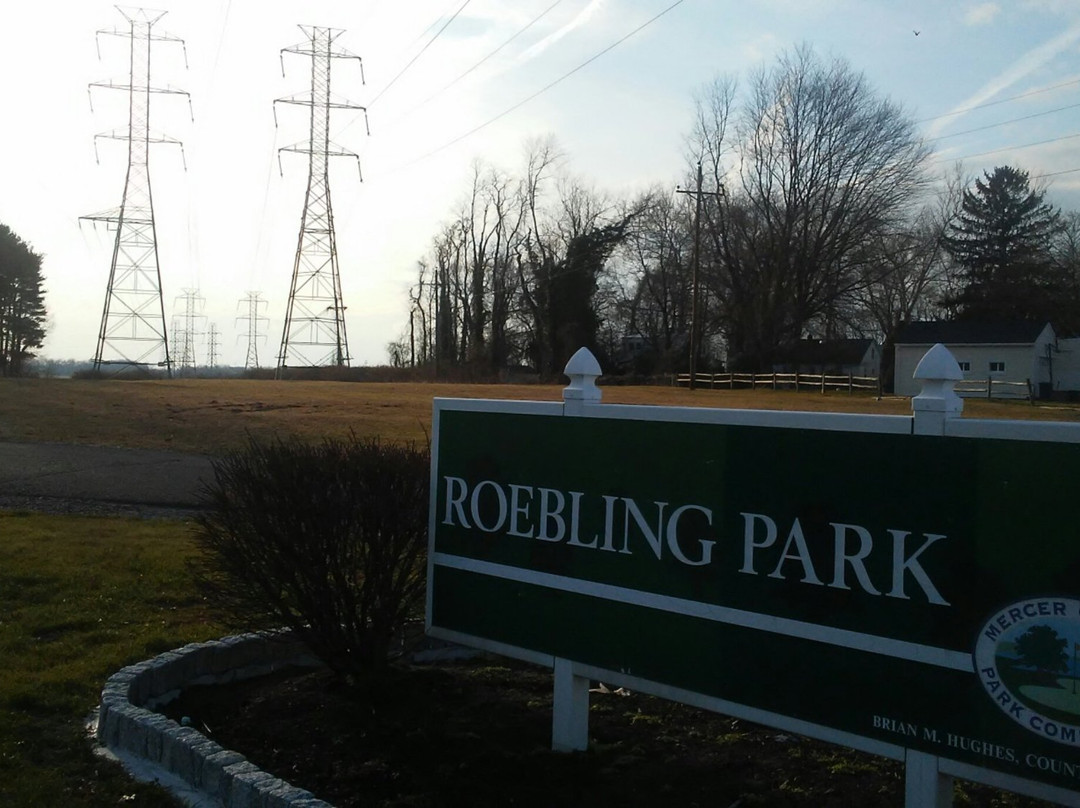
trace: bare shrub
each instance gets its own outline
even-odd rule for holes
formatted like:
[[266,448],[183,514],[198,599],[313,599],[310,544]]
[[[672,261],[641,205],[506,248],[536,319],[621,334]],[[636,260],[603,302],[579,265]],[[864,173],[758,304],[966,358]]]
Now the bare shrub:
[[195,564],[196,578],[212,606],[237,627],[248,631],[287,626],[333,671],[347,676],[384,670],[393,655],[397,635],[406,618],[417,610],[424,593],[429,477],[429,451],[410,445],[398,445],[352,436],[346,440],[328,439],[314,446],[297,440],[249,441],[247,448],[230,454],[214,463],[215,481],[204,490],[204,511],[197,520],[196,540],[201,552]]

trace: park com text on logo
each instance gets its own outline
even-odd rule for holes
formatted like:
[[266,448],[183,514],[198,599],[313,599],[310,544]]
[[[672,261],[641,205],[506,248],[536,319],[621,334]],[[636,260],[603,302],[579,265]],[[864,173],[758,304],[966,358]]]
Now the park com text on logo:
[[986,692],[1000,710],[1026,729],[1043,738],[1073,747],[1080,746],[1080,599],[1048,597],[1024,600],[1008,605],[992,615],[980,631],[973,654],[976,672]]

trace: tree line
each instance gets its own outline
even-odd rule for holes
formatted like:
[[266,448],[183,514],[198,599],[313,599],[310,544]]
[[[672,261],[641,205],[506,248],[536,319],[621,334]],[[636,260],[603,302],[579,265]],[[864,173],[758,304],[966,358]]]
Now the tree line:
[[511,172],[477,161],[461,204],[418,263],[405,335],[388,346],[391,364],[464,369],[487,376],[522,367],[552,378],[578,347],[590,347],[608,372],[664,373],[687,368],[696,309],[700,369],[768,371],[797,340],[871,336],[889,345],[903,324],[924,318],[1045,319],[1061,334],[1080,332],[1080,217],[1053,209],[1022,169],[1003,165],[970,184],[957,166],[943,176],[932,175],[929,150],[905,109],[878,94],[844,59],[823,59],[803,45],[739,83],[733,78],[716,79],[693,99],[696,119],[686,139],[688,169],[678,192],[659,187],[621,199],[568,172],[565,158],[551,138],[527,142],[521,170]]

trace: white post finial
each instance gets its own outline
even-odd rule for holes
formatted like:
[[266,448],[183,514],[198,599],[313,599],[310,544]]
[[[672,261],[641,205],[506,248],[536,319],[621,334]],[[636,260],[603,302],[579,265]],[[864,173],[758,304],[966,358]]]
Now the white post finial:
[[923,389],[912,401],[915,423],[915,434],[944,434],[944,423],[947,418],[961,417],[964,402],[954,391],[955,383],[963,379],[963,374],[954,356],[943,344],[937,343],[922,358],[914,371],[913,378],[921,383]]
[[601,391],[596,385],[596,381],[602,374],[602,370],[597,359],[587,348],[582,347],[571,357],[564,369],[564,374],[570,378],[570,383],[563,391],[564,402],[572,407],[574,411],[578,411],[581,406],[600,403],[601,397]]

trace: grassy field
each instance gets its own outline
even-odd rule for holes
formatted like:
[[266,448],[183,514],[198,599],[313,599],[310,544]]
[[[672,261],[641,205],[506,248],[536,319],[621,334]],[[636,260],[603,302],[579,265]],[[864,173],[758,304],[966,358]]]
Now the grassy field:
[[[299,435],[308,438],[346,435],[351,429],[361,436],[376,435],[392,440],[425,440],[430,431],[432,398],[441,397],[561,400],[562,385],[488,385],[320,382],[282,382],[255,380],[96,381],[43,379],[0,379],[0,440],[53,441],[213,453],[243,445],[246,436]],[[764,390],[687,390],[681,387],[602,387],[604,403],[876,413],[906,415],[911,413],[910,399],[841,393],[827,394]],[[1037,404],[969,399],[965,404],[965,417],[1080,421],[1080,405]]]
[[192,552],[185,525],[177,522],[48,516],[0,512],[0,806],[107,806],[129,801],[146,806],[175,805],[158,789],[133,783],[118,767],[95,756],[86,740],[83,721],[97,705],[103,681],[121,667],[189,642],[220,636],[223,630],[209,622],[184,565]]

